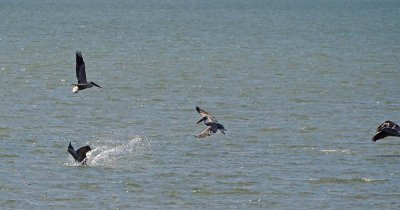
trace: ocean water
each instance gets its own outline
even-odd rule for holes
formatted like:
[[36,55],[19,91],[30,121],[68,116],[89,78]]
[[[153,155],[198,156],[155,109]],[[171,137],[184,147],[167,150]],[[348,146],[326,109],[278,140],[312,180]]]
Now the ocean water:
[[[400,2],[396,0],[216,0],[170,0],[130,1],[124,0],[50,1],[0,0],[0,205],[2,209],[332,209],[400,209],[400,140],[393,137],[374,143],[370,140],[377,126],[385,120],[400,122],[399,72],[400,66]],[[200,118],[194,107],[199,106],[215,115],[227,130],[226,135],[219,133],[205,139],[195,138],[206,126],[195,124]],[[73,95],[71,83],[75,83],[75,50],[82,51],[88,78],[104,88],[90,88]],[[89,154],[87,166],[77,166],[66,150],[70,141],[77,148],[89,144],[93,149]]]

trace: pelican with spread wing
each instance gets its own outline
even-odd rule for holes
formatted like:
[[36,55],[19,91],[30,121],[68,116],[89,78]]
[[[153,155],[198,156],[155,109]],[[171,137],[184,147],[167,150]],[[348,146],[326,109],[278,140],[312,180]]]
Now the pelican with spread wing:
[[72,92],[76,94],[78,91],[93,87],[94,86],[101,88],[103,88],[102,87],[91,81],[88,82],[86,78],[85,65],[85,63],[83,59],[82,54],[80,51],[77,51],[76,54],[76,75],[78,82],[77,84],[71,84],[74,86],[72,90]]
[[197,136],[196,137],[200,138],[204,138],[210,136],[215,133],[219,130],[225,135],[225,132],[226,130],[223,125],[219,123],[213,115],[196,106],[196,110],[202,117],[196,124],[201,123],[199,122],[204,122],[205,125],[208,126],[204,131]]

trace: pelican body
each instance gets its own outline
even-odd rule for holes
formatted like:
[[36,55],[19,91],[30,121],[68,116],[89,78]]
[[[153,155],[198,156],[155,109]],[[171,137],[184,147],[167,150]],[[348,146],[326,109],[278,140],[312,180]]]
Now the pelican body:
[[400,126],[395,123],[391,121],[387,120],[379,126],[378,126],[375,134],[372,138],[372,141],[375,142],[386,137],[391,136],[400,137]]
[[78,51],[76,53],[76,75],[78,82],[77,84],[71,84],[75,87],[73,87],[72,92],[76,94],[78,91],[93,87],[94,86],[101,88],[103,88],[102,87],[91,81],[87,81],[86,76],[85,68],[85,64],[81,53],[82,52]]
[[196,136],[196,137],[200,138],[204,138],[210,136],[215,133],[219,130],[225,135],[225,132],[226,130],[222,124],[218,123],[218,122],[214,116],[207,112],[197,106],[196,105],[196,110],[202,117],[196,124],[201,123],[199,122],[204,122],[205,125],[208,126],[203,132]]
[[75,161],[84,165],[86,164],[86,153],[90,151],[91,150],[90,146],[86,146],[82,147],[75,151],[74,147],[70,144],[72,143],[70,142],[67,150],[72,156],[75,160]]

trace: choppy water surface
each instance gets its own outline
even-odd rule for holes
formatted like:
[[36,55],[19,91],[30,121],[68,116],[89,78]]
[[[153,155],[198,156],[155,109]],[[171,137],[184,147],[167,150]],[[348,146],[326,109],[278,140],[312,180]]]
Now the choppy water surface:
[[[400,141],[394,137],[374,144],[370,140],[376,127],[387,118],[400,123],[399,93],[400,27],[400,2],[392,0],[285,1],[178,1],[25,1],[1,1],[0,12],[0,206],[7,209],[128,209],[169,208],[242,209],[249,208],[272,209],[363,209],[400,208],[400,179],[398,175],[400,156]],[[202,140],[193,137],[205,128],[194,124],[200,117],[193,108],[197,105],[214,114],[227,130],[226,136],[220,133]],[[86,63],[87,77],[105,88],[92,88],[73,95],[71,83],[75,83],[75,50],[81,50]],[[77,166],[66,150],[70,140],[76,149],[87,144],[92,147],[87,166]]]

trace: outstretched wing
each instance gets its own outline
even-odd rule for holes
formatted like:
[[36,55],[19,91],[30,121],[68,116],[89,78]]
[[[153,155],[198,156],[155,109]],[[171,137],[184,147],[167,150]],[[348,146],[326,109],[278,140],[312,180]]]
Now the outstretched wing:
[[200,138],[204,138],[209,136],[212,135],[211,128],[212,127],[209,127],[203,131],[203,132],[196,137]]
[[79,159],[79,158],[76,152],[71,144],[71,142],[70,142],[67,150],[73,157],[75,160]]
[[209,126],[209,127],[205,129],[202,133],[197,136],[199,138],[204,138],[210,136],[215,133],[217,132],[218,128],[214,126]]
[[85,64],[82,55],[80,51],[77,51],[76,54],[76,74],[78,82],[78,84],[83,84],[87,83],[86,75],[85,70]]
[[68,148],[68,152],[70,150],[75,151],[70,141]]
[[77,155],[79,156],[79,160],[78,160],[79,162],[83,161],[86,157],[86,153],[90,151],[91,150],[90,146],[86,146],[82,147],[76,151]]
[[373,143],[374,142],[378,140],[382,139],[389,136],[395,136],[400,137],[400,133],[399,131],[392,128],[386,127],[382,128],[381,129],[381,130],[376,133],[372,138]]
[[216,118],[211,114],[202,109],[197,106],[196,107],[196,111],[203,117],[207,117],[208,121],[211,122],[217,122]]

